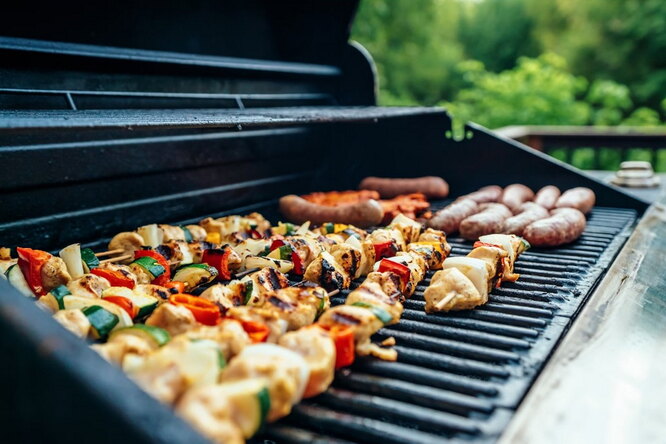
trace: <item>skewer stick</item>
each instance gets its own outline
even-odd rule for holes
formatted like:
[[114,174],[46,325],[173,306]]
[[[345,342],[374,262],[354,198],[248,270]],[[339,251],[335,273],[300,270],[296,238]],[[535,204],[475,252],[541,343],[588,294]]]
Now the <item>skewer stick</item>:
[[124,255],[111,258],[100,261],[100,264],[110,263],[115,262],[119,262],[124,261],[124,260],[133,258],[134,254],[126,254],[128,255]]
[[336,295],[340,293],[340,291],[341,290],[337,289],[332,291],[328,293],[327,294],[327,295],[329,298]]
[[248,269],[242,272],[236,273],[234,276],[235,279],[238,279],[255,272],[260,270],[259,266],[254,268]]
[[118,253],[122,253],[125,251],[122,249],[116,249],[112,250],[102,252],[96,253],[95,252],[95,256],[100,257],[101,257],[118,254]]

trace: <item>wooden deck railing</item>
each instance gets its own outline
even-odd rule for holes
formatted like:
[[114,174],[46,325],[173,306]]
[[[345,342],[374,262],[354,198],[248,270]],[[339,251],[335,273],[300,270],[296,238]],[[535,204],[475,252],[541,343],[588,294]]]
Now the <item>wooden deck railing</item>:
[[602,150],[611,150],[619,152],[619,161],[628,160],[630,150],[639,149],[647,150],[649,154],[650,162],[657,168],[659,151],[666,150],[666,127],[601,127],[579,126],[509,126],[494,130],[499,134],[519,141],[538,150],[552,155],[556,151],[565,162],[572,163],[574,150],[582,148],[593,148],[593,159],[591,169],[607,169],[609,165],[602,165],[601,156]]

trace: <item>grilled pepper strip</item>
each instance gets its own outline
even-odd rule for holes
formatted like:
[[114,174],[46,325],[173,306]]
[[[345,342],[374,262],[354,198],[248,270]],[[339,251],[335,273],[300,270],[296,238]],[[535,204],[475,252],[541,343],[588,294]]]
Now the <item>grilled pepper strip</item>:
[[197,321],[205,325],[214,326],[220,321],[221,317],[220,309],[215,303],[199,297],[180,293],[169,296],[169,301],[170,303],[184,307],[191,311]]
[[125,287],[131,289],[135,288],[135,282],[131,279],[119,271],[106,269],[95,268],[89,272],[105,279],[109,282],[111,286]]
[[410,269],[404,265],[391,260],[383,259],[380,263],[378,271],[381,272],[390,272],[394,273],[399,276],[401,284],[401,289],[404,293],[406,286],[409,281],[410,277]]
[[241,321],[242,326],[254,344],[255,343],[266,342],[270,332],[269,327],[265,324],[260,322],[248,321]]
[[208,249],[203,252],[202,263],[205,263],[217,269],[219,273],[217,277],[218,280],[231,280],[231,273],[229,269],[229,257],[232,251],[230,247],[227,247],[219,249]]
[[384,243],[373,244],[375,251],[375,257],[377,261],[383,258],[392,257],[398,252],[394,245],[392,241],[389,241]]
[[41,275],[41,269],[46,262],[52,257],[52,255],[44,251],[18,247],[17,249],[18,257],[18,265],[33,293],[38,297],[44,296],[47,292],[43,286]]
[[337,369],[351,365],[354,361],[355,355],[354,330],[352,326],[340,325],[334,325],[327,329],[329,335],[334,342],[336,350],[336,359],[335,368]]
[[[153,250],[139,250],[135,252],[135,261],[145,268],[150,273],[155,277],[150,283],[157,285],[163,285],[170,281],[171,274],[169,265],[165,257]],[[137,260],[143,257],[153,258],[164,271],[160,273],[158,267],[152,266],[146,267],[144,264]]]
[[269,253],[276,249],[280,248],[280,259],[285,260],[291,260],[294,266],[293,269],[293,273],[299,275],[303,275],[305,270],[304,269],[302,261],[298,254],[288,243],[281,239],[275,239],[272,243],[269,249]]

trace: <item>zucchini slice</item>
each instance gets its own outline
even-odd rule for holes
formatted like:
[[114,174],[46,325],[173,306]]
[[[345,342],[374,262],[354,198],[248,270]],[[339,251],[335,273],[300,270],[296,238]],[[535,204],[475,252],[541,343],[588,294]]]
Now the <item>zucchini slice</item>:
[[166,272],[165,268],[157,262],[157,260],[152,257],[147,256],[143,256],[136,259],[132,263],[140,266],[153,276],[153,280]]
[[25,296],[30,297],[34,295],[17,263],[8,268],[5,274],[9,282],[13,286],[21,293]]
[[85,248],[81,250],[81,259],[83,263],[83,267],[86,273],[89,273],[93,268],[98,268],[100,263],[99,260],[91,248]]
[[124,287],[112,287],[105,289],[102,293],[102,298],[109,296],[121,296],[128,299],[138,308],[138,312],[135,318],[141,318],[152,313],[158,305],[159,301],[157,298],[143,293],[134,289],[134,290]]
[[173,280],[183,282],[185,285],[187,290],[191,290],[196,287],[213,281],[217,277],[218,273],[217,269],[206,264],[188,264],[177,269],[172,279]]
[[156,349],[164,345],[170,341],[171,337],[167,331],[159,327],[142,324],[136,324],[132,326],[119,329],[113,332],[110,337],[110,340],[117,335],[124,334],[129,334],[143,338],[154,344],[155,348]]
[[262,427],[265,424],[267,415],[270,409],[270,397],[267,382],[264,378],[253,378],[236,381],[223,383],[217,386],[216,391],[216,396],[226,398],[231,406],[233,406],[232,415],[233,422],[238,425],[246,439],[250,438],[256,434]]
[[88,307],[95,306],[99,306],[114,314],[118,317],[119,321],[114,328],[117,329],[131,326],[133,325],[133,321],[124,309],[117,305],[101,299],[95,299],[71,295],[66,295],[63,299],[65,309],[80,309],[82,310]]
[[108,335],[119,322],[119,317],[115,314],[98,305],[93,305],[82,309],[82,311],[87,318],[91,325],[91,330],[92,334],[95,339],[103,339]]
[[39,299],[39,303],[44,305],[50,308],[54,312],[65,309],[64,297],[72,294],[66,285],[60,285],[52,290],[43,297]]

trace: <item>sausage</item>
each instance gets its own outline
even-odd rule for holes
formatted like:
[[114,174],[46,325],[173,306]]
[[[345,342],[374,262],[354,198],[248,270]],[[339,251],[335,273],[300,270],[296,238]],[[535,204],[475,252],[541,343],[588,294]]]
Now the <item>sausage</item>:
[[557,201],[556,208],[575,208],[585,214],[586,214],[593,208],[596,199],[595,194],[591,189],[583,187],[578,187],[576,188],[570,189],[563,193]]
[[501,202],[509,208],[512,212],[516,213],[520,212],[520,209],[523,203],[534,199],[534,192],[526,186],[521,184],[513,184],[506,187],[503,194]]
[[504,221],[512,216],[512,212],[505,205],[497,203],[488,203],[481,206],[482,211],[467,218],[462,221],[459,228],[461,236],[469,240],[476,240],[480,236],[495,233],[500,233],[503,228]]
[[555,208],[556,203],[559,198],[561,194],[560,189],[552,185],[549,185],[542,188],[537,192],[534,202],[538,204],[548,210]]
[[449,193],[449,185],[441,177],[431,176],[414,178],[390,178],[368,177],[362,180],[359,185],[359,189],[364,190],[374,190],[380,193],[381,198],[392,198],[396,196],[404,194],[421,193],[429,198],[440,199],[447,197]]
[[556,246],[568,243],[577,239],[585,229],[586,221],[584,214],[579,210],[572,208],[553,209],[551,217],[534,222],[526,227],[523,233],[523,237],[532,245],[541,247],[550,246]]
[[295,195],[288,195],[280,198],[279,205],[281,213],[289,220],[295,223],[300,224],[309,221],[314,224],[320,224],[328,222],[351,224],[363,228],[377,225],[383,220],[383,212],[382,208],[378,202],[374,200],[369,200],[352,204],[346,204],[333,207],[325,206],[311,203],[300,197]]
[[458,200],[435,213],[432,218],[428,221],[428,226],[435,229],[443,231],[448,234],[450,234],[458,231],[459,226],[462,220],[476,213],[480,210],[476,202],[472,200],[467,199],[465,200]]
[[515,234],[521,236],[526,227],[535,221],[549,217],[549,213],[547,209],[533,202],[526,202],[521,207],[522,212],[505,220],[503,228],[503,232],[509,234]]
[[490,185],[480,188],[472,193],[466,194],[455,200],[461,200],[468,199],[472,200],[477,203],[498,202],[502,197],[502,187],[495,185]]

